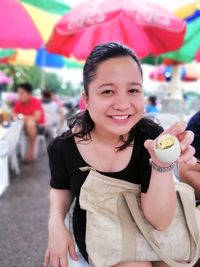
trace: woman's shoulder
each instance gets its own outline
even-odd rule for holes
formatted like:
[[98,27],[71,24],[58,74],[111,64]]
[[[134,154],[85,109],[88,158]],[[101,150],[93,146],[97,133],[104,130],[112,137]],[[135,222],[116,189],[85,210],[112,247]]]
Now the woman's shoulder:
[[162,131],[163,133],[163,128],[152,120],[144,117],[138,122],[137,127],[137,134],[144,137],[145,141],[147,139],[155,139]]
[[49,143],[48,148],[48,152],[51,151],[56,152],[69,151],[72,149],[74,141],[74,138],[72,133],[71,130],[65,131],[62,135],[58,136]]

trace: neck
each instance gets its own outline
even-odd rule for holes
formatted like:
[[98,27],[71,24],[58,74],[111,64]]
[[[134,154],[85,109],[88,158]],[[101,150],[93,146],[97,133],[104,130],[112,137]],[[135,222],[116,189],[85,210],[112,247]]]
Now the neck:
[[105,132],[95,129],[97,128],[94,128],[91,133],[91,135],[92,139],[105,144],[108,145],[116,147],[119,146],[120,142],[121,142],[120,137],[119,135],[116,135],[108,133],[104,131]]

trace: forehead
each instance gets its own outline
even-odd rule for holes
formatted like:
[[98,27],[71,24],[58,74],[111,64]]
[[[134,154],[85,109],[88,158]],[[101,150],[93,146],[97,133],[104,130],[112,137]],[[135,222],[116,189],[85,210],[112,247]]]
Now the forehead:
[[18,90],[17,88],[18,93],[23,93],[30,94],[22,87],[18,87]]
[[135,76],[136,75],[140,75],[141,77],[141,73],[138,65],[134,59],[132,57],[128,56],[122,56],[120,57],[119,57],[108,59],[100,63],[97,68],[96,73],[96,78],[97,78],[102,75],[104,76],[104,78],[109,75],[109,76],[112,75],[113,76],[117,74],[118,75],[131,75]]

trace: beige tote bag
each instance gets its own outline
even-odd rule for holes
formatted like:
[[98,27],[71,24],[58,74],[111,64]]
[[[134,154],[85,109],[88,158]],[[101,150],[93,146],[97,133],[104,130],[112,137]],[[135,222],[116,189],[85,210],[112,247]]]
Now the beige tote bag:
[[[169,227],[164,231],[158,231],[145,219],[140,206],[140,198],[141,194],[140,185],[134,184],[103,175],[89,167],[82,167],[82,171],[91,169],[81,189],[80,198],[80,206],[87,211],[86,236],[86,246],[88,254],[95,267],[109,267],[129,261],[163,261],[173,267],[192,267],[198,260],[200,253],[200,213],[195,206],[194,190],[188,185],[181,183],[176,183],[177,199],[177,206],[175,215]],[[188,264],[182,264],[177,262],[180,261],[188,261]]]

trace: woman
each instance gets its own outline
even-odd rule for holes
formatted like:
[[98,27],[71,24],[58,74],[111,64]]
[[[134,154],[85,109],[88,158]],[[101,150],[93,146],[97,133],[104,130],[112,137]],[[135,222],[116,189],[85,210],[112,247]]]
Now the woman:
[[[175,212],[176,200],[172,172],[173,165],[169,166],[159,161],[154,154],[154,140],[163,130],[154,123],[143,118],[144,110],[144,94],[142,86],[142,70],[137,58],[129,48],[117,43],[107,43],[98,46],[93,50],[86,61],[83,72],[84,84],[84,97],[86,104],[86,111],[78,115],[70,121],[70,130],[64,136],[56,138],[50,145],[48,149],[51,173],[50,207],[49,230],[49,240],[48,247],[45,257],[45,265],[49,264],[54,267],[60,266],[64,267],[68,266],[67,259],[67,253],[74,260],[78,260],[71,235],[64,223],[65,216],[74,197],[77,197],[73,213],[73,224],[75,240],[82,255],[88,261],[88,257],[85,244],[86,213],[79,206],[79,197],[80,189],[87,176],[88,172],[81,172],[78,168],[90,165],[103,174],[119,179],[123,177],[127,181],[141,185],[142,190],[141,205],[146,218],[154,227],[160,230],[165,229],[170,223]],[[193,139],[193,133],[184,131],[186,126],[182,123],[177,123],[166,132],[177,136],[181,142],[182,150],[181,160],[191,165],[195,164],[194,150],[190,145]],[[129,262],[124,264],[120,264],[114,267],[150,267],[154,263],[146,262]],[[153,266],[167,266],[163,263],[158,262]],[[153,169],[149,163],[150,157],[153,163]],[[163,173],[158,166],[162,168]]]

